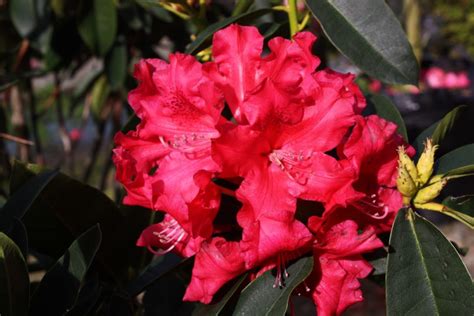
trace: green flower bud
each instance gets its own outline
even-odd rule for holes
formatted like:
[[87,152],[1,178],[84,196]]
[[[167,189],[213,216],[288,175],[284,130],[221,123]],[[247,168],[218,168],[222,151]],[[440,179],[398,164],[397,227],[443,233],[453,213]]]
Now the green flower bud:
[[433,172],[434,158],[435,152],[438,146],[433,144],[431,139],[427,139],[425,143],[425,147],[423,152],[420,157],[416,166],[418,172],[419,182],[420,185],[423,185],[428,182]]
[[438,196],[447,182],[447,181],[443,179],[425,187],[418,191],[418,192],[415,197],[414,202],[415,203],[422,204],[430,202]]
[[418,172],[416,167],[414,163],[408,155],[406,154],[405,149],[402,145],[398,148],[399,160],[398,162],[399,168],[402,167],[407,170],[408,173],[411,178],[416,185],[418,181]]
[[411,176],[409,174],[407,169],[403,167],[403,164],[399,164],[397,181],[397,188],[399,192],[403,195],[403,202],[406,206],[407,205],[409,204],[412,197],[416,194],[417,188],[416,184],[413,180]]

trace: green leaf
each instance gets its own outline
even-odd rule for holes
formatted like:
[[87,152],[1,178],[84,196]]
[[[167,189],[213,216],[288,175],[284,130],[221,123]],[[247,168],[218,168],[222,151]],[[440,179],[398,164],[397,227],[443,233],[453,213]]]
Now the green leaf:
[[193,259],[182,259],[175,255],[171,254],[153,260],[144,270],[140,275],[129,283],[126,290],[130,297],[134,297],[144,291],[145,289],[165,275],[173,273],[179,270],[192,269]]
[[446,154],[439,158],[435,164],[435,168],[436,174],[446,174],[447,176],[451,176],[470,173],[474,172],[474,144],[470,144],[456,149]]
[[92,7],[78,25],[78,31],[86,45],[95,53],[101,56],[105,55],[111,47],[115,39],[117,28],[117,13],[114,2],[113,0],[92,0]]
[[427,138],[432,138],[434,144],[442,144],[444,139],[457,131],[456,126],[454,123],[460,119],[462,119],[468,109],[468,107],[464,105],[456,107],[447,114],[440,120],[429,127],[421,133],[417,137],[413,143],[414,148],[415,148],[418,155],[423,151],[424,147],[424,143]]
[[289,277],[285,279],[285,286],[282,288],[273,288],[275,278],[269,270],[248,285],[242,292],[235,308],[234,315],[285,315],[288,305],[289,298],[294,289],[310,274],[313,268],[313,257],[307,257],[301,259],[288,267]]
[[0,230],[8,233],[14,223],[14,218],[21,219],[42,191],[58,173],[57,169],[53,171],[49,171],[43,172],[25,182],[15,193],[11,195],[4,206],[0,211]]
[[186,51],[187,54],[194,54],[205,48],[209,44],[208,42],[214,33],[227,26],[233,23],[237,23],[243,24],[247,22],[262,16],[266,14],[274,12],[274,10],[269,8],[264,8],[235,16],[227,18],[223,20],[210,25],[200,33],[197,37],[189,46]]
[[383,118],[394,123],[398,126],[397,132],[403,137],[405,141],[408,141],[408,136],[406,127],[403,119],[401,115],[396,106],[392,103],[390,99],[382,95],[376,95],[370,95],[367,97],[368,103],[368,109],[373,108],[373,113],[374,113]]
[[465,195],[463,196],[455,197],[451,196],[444,199],[442,203],[444,205],[450,208],[454,209],[458,211],[466,214],[470,216],[474,217],[474,195]]
[[464,196],[454,197],[450,196],[443,200],[442,203],[447,209],[443,209],[442,213],[452,217],[468,226],[472,229],[474,229],[474,195],[466,195]]
[[125,44],[117,44],[112,48],[108,57],[105,61],[106,64],[105,67],[107,78],[111,89],[116,90],[122,87],[125,81],[127,73],[127,66],[128,68],[127,59],[127,49]]
[[45,275],[35,292],[32,298],[30,311],[30,315],[63,315],[75,305],[79,292],[85,276],[99,248],[101,241],[101,231],[98,224],[97,224],[79,236],[71,245],[64,254],[52,267]]
[[28,315],[29,294],[29,280],[27,268],[25,261],[20,251],[13,241],[4,234],[0,232],[0,315],[5,316],[24,316]]
[[467,107],[464,105],[457,107],[451,111],[437,124],[435,129],[432,135],[433,144],[439,144],[453,128],[455,123],[462,115]]
[[391,10],[383,0],[359,0],[355,3],[351,1],[341,0],[306,0],[306,4],[312,13],[320,23],[325,34],[338,50],[369,75],[388,83],[412,84],[417,85],[418,81],[418,64],[412,49],[399,22]]
[[[102,233],[102,246],[97,255],[97,262],[103,270],[101,277],[107,278],[111,277],[125,282],[130,277],[129,272],[138,265],[140,249],[134,245],[143,227],[133,224],[130,218],[124,216],[115,203],[100,191],[71,178],[63,174],[59,173],[43,190],[23,218],[23,222],[27,230],[29,238],[29,247],[40,253],[55,258],[59,258],[73,241],[77,237],[88,228],[99,222]],[[16,186],[20,180],[26,181],[35,175],[38,171],[37,165],[19,165],[14,168],[12,177],[18,179]],[[138,212],[136,216],[149,216],[149,212]]]
[[122,126],[121,132],[126,134],[127,132],[135,129],[136,127],[140,122],[140,120],[136,114],[135,113],[130,116],[130,117],[123,127]]
[[409,210],[403,208],[398,214],[392,229],[390,240],[390,251],[388,257],[388,266],[386,279],[387,315],[470,315],[474,309],[474,287],[470,275],[454,247],[433,224]]
[[248,275],[246,272],[245,274],[237,278],[230,289],[226,293],[220,300],[220,301],[214,304],[198,304],[192,315],[195,316],[200,316],[219,315],[226,306],[231,298],[240,287]]
[[92,111],[96,118],[100,118],[100,114],[108,96],[109,96],[111,88],[110,87],[106,76],[102,74],[95,82],[92,89],[92,102],[91,107]]
[[10,17],[15,27],[19,34],[23,37],[27,37],[33,32],[37,25],[38,21],[36,9],[35,0],[9,0]]

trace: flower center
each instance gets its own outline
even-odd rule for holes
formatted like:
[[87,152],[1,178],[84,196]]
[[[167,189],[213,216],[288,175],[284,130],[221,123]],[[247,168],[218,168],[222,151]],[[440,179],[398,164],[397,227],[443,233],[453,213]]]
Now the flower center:
[[373,194],[365,197],[354,204],[356,208],[363,212],[369,216],[375,219],[381,219],[385,218],[388,214],[389,210],[388,206],[383,203],[379,198],[377,194]]
[[156,247],[159,249],[154,249],[150,246],[147,247],[152,253],[159,256],[167,253],[173,250],[179,242],[188,237],[188,235],[174,218],[168,216],[159,224],[160,228],[158,231],[153,232],[157,239],[159,245]]
[[307,183],[309,176],[311,163],[310,159],[312,155],[311,151],[306,152],[302,150],[295,152],[287,150],[280,150],[273,150],[268,157],[270,161],[279,167],[282,171],[286,173],[288,177],[299,184],[304,185]]
[[194,133],[190,133],[186,134],[173,135],[173,137],[169,139],[161,136],[159,138],[162,144],[166,146],[181,152],[184,153],[187,158],[192,159],[196,159],[201,158],[209,154],[211,146],[211,138],[207,135]]
[[289,274],[286,269],[287,258],[286,258],[285,254],[279,254],[277,260],[277,264],[276,266],[277,270],[277,274],[274,281],[273,288],[280,287],[278,288],[283,288],[285,285],[285,278],[289,278]]

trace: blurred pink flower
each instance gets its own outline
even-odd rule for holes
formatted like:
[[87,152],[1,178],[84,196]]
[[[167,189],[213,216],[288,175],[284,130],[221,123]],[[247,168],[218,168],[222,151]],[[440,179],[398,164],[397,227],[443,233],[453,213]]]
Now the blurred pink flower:
[[69,135],[70,139],[73,141],[77,141],[81,138],[82,134],[79,128],[74,128],[70,130]]

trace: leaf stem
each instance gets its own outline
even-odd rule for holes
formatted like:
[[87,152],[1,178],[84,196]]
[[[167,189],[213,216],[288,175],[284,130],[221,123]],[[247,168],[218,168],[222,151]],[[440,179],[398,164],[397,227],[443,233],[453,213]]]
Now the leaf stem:
[[289,19],[290,31],[291,37],[293,37],[298,31],[298,26],[297,7],[297,0],[288,0],[288,7],[289,5],[288,14]]

